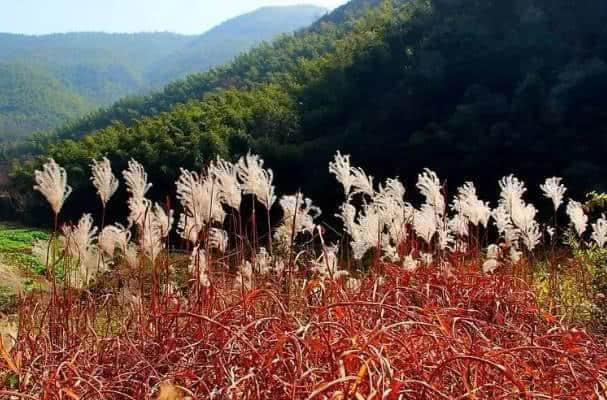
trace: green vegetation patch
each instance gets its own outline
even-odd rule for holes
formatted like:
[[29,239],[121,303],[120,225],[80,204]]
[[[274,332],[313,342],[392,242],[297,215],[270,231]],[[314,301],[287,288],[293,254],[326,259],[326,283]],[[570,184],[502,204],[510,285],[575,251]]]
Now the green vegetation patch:
[[0,225],[0,257],[6,264],[14,265],[32,270],[37,273],[42,273],[46,267],[32,254],[32,246],[36,240],[49,240],[49,234],[42,231],[19,227],[4,225]]

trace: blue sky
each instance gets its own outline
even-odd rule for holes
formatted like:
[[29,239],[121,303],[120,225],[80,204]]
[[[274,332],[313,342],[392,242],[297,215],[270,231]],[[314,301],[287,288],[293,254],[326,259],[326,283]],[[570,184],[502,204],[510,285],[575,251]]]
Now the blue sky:
[[159,31],[168,31],[189,34],[198,34],[227,19],[263,6],[274,5],[314,4],[332,9],[346,2],[348,0],[0,0],[0,32],[35,34],[42,34],[58,32],[89,31],[124,32]]

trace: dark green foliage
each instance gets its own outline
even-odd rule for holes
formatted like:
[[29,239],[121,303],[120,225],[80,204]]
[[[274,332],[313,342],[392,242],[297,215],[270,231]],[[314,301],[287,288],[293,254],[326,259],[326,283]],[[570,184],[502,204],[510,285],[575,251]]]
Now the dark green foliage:
[[602,189],[607,171],[603,153],[607,140],[607,45],[607,7],[603,2],[556,0],[475,1],[465,0],[392,0],[356,13],[357,1],[309,29],[261,46],[235,59],[234,63],[176,82],[154,96],[127,100],[62,130],[59,137],[72,139],[51,146],[47,153],[66,165],[76,180],[85,183],[90,158],[106,154],[120,162],[115,167],[120,169],[131,155],[146,164],[159,194],[172,193],[177,166],[196,169],[217,154],[231,159],[251,149],[261,153],[275,171],[281,192],[301,188],[322,205],[334,205],[341,195],[327,171],[327,164],[337,149],[353,155],[354,161],[380,178],[399,175],[410,185],[422,167],[431,167],[447,180],[450,192],[465,180],[477,181],[482,195],[495,193],[498,178],[514,171],[534,187],[547,176],[562,175],[574,197],[593,188]]

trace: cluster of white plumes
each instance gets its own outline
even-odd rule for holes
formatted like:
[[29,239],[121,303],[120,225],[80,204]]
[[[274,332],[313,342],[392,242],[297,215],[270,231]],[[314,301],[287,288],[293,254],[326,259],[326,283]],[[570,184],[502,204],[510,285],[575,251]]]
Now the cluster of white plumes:
[[[93,224],[93,217],[89,214],[84,214],[76,225],[67,225],[62,227],[63,240],[64,246],[64,254],[67,259],[72,261],[72,265],[66,265],[66,276],[70,279],[70,283],[75,287],[81,288],[87,285],[95,276],[100,268],[98,248],[93,244],[96,239],[97,229]],[[103,268],[105,271],[105,264]]]
[[[75,225],[65,225],[61,228],[59,240],[63,247],[64,262],[69,283],[75,287],[85,287],[101,273],[107,270],[115,257],[120,255],[131,268],[140,265],[140,253],[154,263],[165,246],[164,241],[168,235],[173,223],[171,210],[166,211],[158,204],[154,204],[144,196],[152,185],[147,182],[147,175],[142,165],[132,159],[123,173],[127,190],[130,195],[128,202],[129,209],[128,228],[118,223],[103,227],[99,235],[91,214],[85,214]],[[35,174],[36,184],[34,188],[43,194],[51,206],[55,215],[59,214],[65,200],[72,190],[67,184],[67,173],[51,159]],[[118,188],[119,183],[112,171],[110,162],[106,157],[99,161],[94,160],[91,165],[92,175],[91,179],[104,209]],[[136,242],[131,241],[133,228],[137,229]]]
[[209,165],[207,174],[200,174],[182,169],[181,174],[177,182],[177,197],[185,211],[179,217],[178,230],[182,237],[194,243],[198,242],[202,233],[213,224],[222,225],[227,215],[224,206],[237,211],[240,209],[243,194],[252,194],[268,211],[276,200],[273,183],[273,171],[263,168],[263,161],[257,156],[249,153],[234,164],[219,158]]
[[[343,156],[338,152],[333,162],[329,163],[329,170],[344,187],[346,200],[340,208],[341,212],[337,216],[343,221],[345,230],[351,238],[351,245],[353,254],[356,259],[360,259],[370,248],[381,247],[384,254],[391,259],[397,257],[396,246],[407,238],[406,225],[412,220],[414,209],[404,201],[405,187],[396,179],[389,179],[376,191],[373,184],[373,178],[366,175],[362,169],[351,166],[349,156]],[[362,205],[359,210],[352,204],[356,195],[362,197]]]
[[157,258],[165,247],[165,240],[168,236],[173,224],[173,210],[166,210],[157,203],[154,204],[144,196],[153,184],[147,182],[147,174],[141,164],[134,160],[130,160],[128,164],[128,169],[122,172],[126,182],[127,191],[131,194],[128,203],[130,213],[128,219],[130,225],[134,225],[138,230],[139,245],[145,255],[153,264]]
[[527,190],[523,182],[514,176],[510,175],[501,179],[499,185],[501,190],[499,204],[494,211],[493,215],[498,232],[506,244],[510,246],[510,259],[515,262],[519,260],[522,254],[521,250],[523,247],[532,252],[539,243],[542,237],[542,231],[540,225],[535,219],[538,210],[531,204],[527,204],[522,197]]
[[304,197],[300,192],[294,195],[283,196],[279,202],[283,212],[282,222],[275,231],[274,237],[279,243],[288,244],[294,235],[307,232],[312,233],[316,227],[314,220],[321,215],[321,209],[312,205],[312,200]]
[[[351,166],[350,156],[338,153],[329,165],[329,170],[344,188],[346,199],[342,205],[338,217],[343,220],[345,230],[351,238],[351,247],[355,258],[360,259],[370,248],[380,249],[383,257],[393,262],[398,262],[410,271],[416,269],[420,263],[428,263],[434,251],[466,251],[471,227],[488,228],[489,222],[493,220],[510,260],[516,263],[521,257],[524,249],[532,251],[540,244],[544,231],[552,238],[555,234],[555,228],[548,225],[542,226],[536,219],[537,209],[522,198],[527,190],[524,183],[511,174],[499,180],[500,196],[497,206],[493,210],[489,203],[479,199],[474,184],[469,181],[459,188],[449,208],[453,214],[448,216],[444,192],[438,174],[426,168],[418,177],[417,187],[426,201],[417,209],[404,201],[405,187],[396,179],[389,179],[375,191],[372,177],[366,175],[362,169]],[[544,196],[552,201],[555,213],[562,204],[567,191],[560,177],[549,178],[540,187]],[[570,200],[566,210],[572,226],[580,237],[587,230],[588,218],[579,202]],[[411,254],[399,254],[399,244],[403,243],[409,233],[414,233],[422,242],[425,247],[425,253]],[[607,220],[602,216],[592,225],[593,231],[591,238],[595,244],[602,247],[607,243]],[[501,249],[494,244],[488,253],[491,257],[485,267],[492,271],[499,265],[497,248],[502,258]],[[357,209],[354,199],[360,195]]]
[[[474,184],[469,181],[459,188],[448,208],[442,183],[437,174],[427,168],[419,175],[416,186],[425,200],[417,209],[405,200],[405,188],[398,178],[388,179],[376,187],[373,179],[360,168],[351,166],[350,156],[337,153],[328,169],[343,187],[346,196],[338,214],[349,237],[353,256],[359,260],[371,249],[377,249],[383,258],[412,271],[424,264],[432,264],[435,259],[444,264],[444,253],[466,251],[471,234],[470,227],[487,228],[492,218],[502,245],[489,248],[485,270],[492,271],[507,257],[515,263],[522,255],[524,250],[533,251],[540,243],[545,232],[552,238],[557,233],[554,227],[540,224],[536,219],[537,209],[525,201],[526,185],[512,174],[499,181],[500,197],[497,205],[493,210],[488,203],[479,199]],[[252,196],[269,211],[277,200],[273,183],[273,171],[263,168],[263,159],[250,153],[233,163],[220,159],[211,162],[205,174],[182,170],[177,183],[177,196],[183,210],[178,219],[178,234],[192,244],[190,274],[204,286],[210,285],[207,251],[212,248],[224,254],[229,246],[229,234],[222,228],[229,211],[239,212],[244,194]],[[151,186],[143,166],[135,160],[129,160],[127,169],[122,173],[128,193],[128,227],[117,224],[102,227],[99,236],[91,215],[84,215],[77,225],[62,227],[64,254],[79,265],[72,279],[82,286],[88,284],[98,271],[103,271],[119,255],[134,268],[146,259],[153,264],[166,248],[167,238],[173,226],[173,212],[145,198]],[[281,244],[289,246],[296,235],[304,233],[313,234],[318,230],[323,248],[312,269],[323,279],[347,275],[338,268],[337,247],[325,246],[317,220],[321,213],[320,209],[301,193],[283,196],[278,202],[283,212],[283,217],[271,236]],[[67,183],[67,172],[51,159],[35,175],[35,189],[44,195],[56,216],[72,190]],[[120,185],[107,159],[92,162],[92,180],[104,209]],[[285,263],[260,250],[252,265],[243,263],[240,272],[241,285],[250,284],[254,273],[266,273],[284,269]],[[564,201],[566,189],[559,177],[548,178],[540,187],[544,196],[552,201],[555,214]],[[566,208],[572,227],[581,239],[587,230],[589,219],[580,203],[570,199]],[[603,214],[592,226],[591,241],[601,247],[607,245],[607,220]],[[410,236],[417,239],[418,246],[408,254],[402,254],[403,245]],[[502,255],[502,247],[509,251]]]

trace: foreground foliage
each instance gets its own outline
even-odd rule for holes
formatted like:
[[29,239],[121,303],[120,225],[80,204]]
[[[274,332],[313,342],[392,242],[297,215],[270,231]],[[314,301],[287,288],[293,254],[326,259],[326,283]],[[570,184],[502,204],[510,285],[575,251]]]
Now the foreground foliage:
[[[500,200],[495,208],[478,198],[472,181],[461,186],[450,204],[439,176],[428,168],[419,174],[416,186],[425,201],[418,207],[405,201],[405,186],[396,178],[377,186],[372,178],[338,151],[328,168],[344,189],[345,199],[339,210],[344,229],[331,237],[319,219],[322,211],[301,193],[277,197],[273,173],[260,157],[249,153],[234,164],[218,158],[199,173],[183,170],[175,185],[181,209],[178,218],[169,204],[156,204],[146,197],[151,185],[144,167],[133,159],[122,173],[129,195],[127,225],[105,223],[105,211],[120,184],[108,159],[92,162],[92,180],[103,209],[100,230],[89,213],[74,224],[59,225],[62,208],[72,192],[66,171],[52,159],[36,172],[34,189],[47,198],[54,216],[54,230],[42,254],[53,289],[30,292],[19,304],[16,341],[0,347],[0,395],[47,399],[74,398],[140,399],[191,398],[281,399],[296,398],[356,399],[503,398],[603,399],[607,394],[607,338],[600,334],[607,240],[607,221],[604,215],[591,221],[588,212],[597,196],[584,205],[566,197],[567,190],[559,177],[549,178],[540,188],[555,214],[564,207],[570,223],[566,230],[538,220],[536,207],[525,200],[526,185],[512,174],[500,180]],[[270,210],[277,203],[283,211],[279,224],[272,224]],[[547,284],[538,289],[536,274],[544,275]],[[175,220],[179,239],[170,240]]]
[[[410,399],[467,397],[482,398],[520,398],[591,399],[606,395],[607,354],[604,339],[559,322],[555,317],[541,312],[526,284],[506,273],[486,277],[461,265],[451,277],[431,267],[411,273],[390,265],[382,265],[383,275],[376,271],[363,279],[359,288],[345,288],[341,282],[326,282],[320,293],[312,280],[303,290],[294,288],[288,303],[277,280],[263,280],[256,290],[233,289],[232,278],[221,273],[213,276],[214,287],[198,296],[186,291],[162,292],[139,303],[128,303],[119,295],[97,297],[87,295],[78,302],[59,302],[60,319],[48,325],[44,308],[29,302],[22,310],[22,339],[13,351],[15,371],[5,374],[5,393],[18,390],[43,399],[60,398],[61,393],[74,393],[82,398],[137,399],[154,397],[161,383],[170,383],[194,398],[369,398]],[[11,387],[10,375],[19,377]]]

